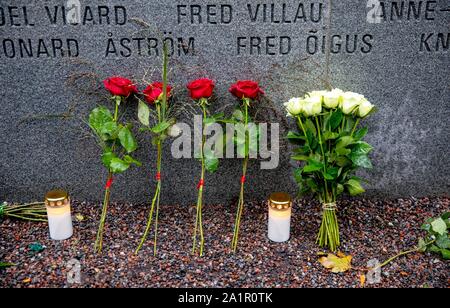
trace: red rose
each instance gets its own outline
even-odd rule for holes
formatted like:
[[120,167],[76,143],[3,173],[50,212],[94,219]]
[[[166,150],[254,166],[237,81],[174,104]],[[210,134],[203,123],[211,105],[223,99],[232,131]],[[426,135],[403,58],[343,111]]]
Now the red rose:
[[138,91],[137,87],[135,86],[131,80],[121,77],[110,77],[103,81],[104,85],[107,90],[109,90],[112,95],[117,96],[127,97],[134,93],[137,93]]
[[193,81],[187,85],[188,90],[189,88],[191,98],[195,100],[198,100],[204,98],[210,98],[212,95],[215,84],[213,80],[212,80],[204,78]]
[[260,88],[258,83],[250,80],[246,80],[242,81],[239,81],[231,86],[229,90],[233,95],[240,99],[247,98],[251,99],[255,99],[258,98],[259,94],[264,94],[264,91]]
[[[163,94],[163,83],[159,82],[155,82],[147,87],[143,92],[147,101],[147,102],[152,104],[161,99],[161,95]],[[167,84],[167,95],[169,98],[171,91],[171,86]]]

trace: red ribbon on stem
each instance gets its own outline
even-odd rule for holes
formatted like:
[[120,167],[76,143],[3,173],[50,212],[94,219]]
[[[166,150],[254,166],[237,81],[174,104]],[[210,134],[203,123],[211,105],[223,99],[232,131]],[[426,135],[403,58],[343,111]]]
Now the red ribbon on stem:
[[199,189],[203,187],[204,187],[205,181],[204,183],[204,179],[201,179],[198,184],[197,189]]
[[156,177],[155,177],[157,181],[160,181],[161,179],[161,173],[159,172],[157,172]]
[[241,178],[241,182],[243,185],[246,181],[246,176],[242,176]]
[[113,179],[114,180],[112,176],[110,179],[109,178],[105,186],[105,189],[110,189],[113,183]]

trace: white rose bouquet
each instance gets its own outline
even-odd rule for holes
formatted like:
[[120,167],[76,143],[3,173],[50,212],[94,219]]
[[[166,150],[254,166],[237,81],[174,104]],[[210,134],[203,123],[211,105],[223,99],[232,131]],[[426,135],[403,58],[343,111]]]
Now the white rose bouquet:
[[299,168],[295,170],[295,178],[298,184],[300,195],[313,194],[323,205],[323,218],[317,240],[318,244],[322,247],[326,247],[335,252],[340,245],[339,229],[336,212],[337,208],[336,202],[339,196],[345,192],[353,196],[366,192],[361,184],[363,180],[355,176],[356,170],[360,168],[372,169],[372,164],[368,155],[374,148],[363,140],[369,129],[359,127],[361,120],[366,118],[375,111],[375,107],[362,95],[335,89],[331,91],[317,91],[308,93],[304,98],[292,98],[285,106],[289,116],[295,118],[298,125],[299,132],[289,132],[288,139],[298,146],[295,150],[292,159],[303,162]]

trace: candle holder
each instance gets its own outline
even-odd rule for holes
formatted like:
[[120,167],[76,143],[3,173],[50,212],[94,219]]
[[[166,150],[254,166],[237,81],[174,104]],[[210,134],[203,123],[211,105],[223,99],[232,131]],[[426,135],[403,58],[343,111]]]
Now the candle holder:
[[290,229],[292,210],[292,200],[289,194],[278,192],[271,195],[268,202],[269,208],[268,231],[268,236],[271,241],[279,243],[288,241],[290,238]]
[[73,230],[71,212],[71,208],[70,199],[67,192],[60,190],[55,190],[47,193],[45,197],[45,202],[47,211],[49,227],[50,235],[51,239],[56,240],[65,240],[69,238],[73,235]]

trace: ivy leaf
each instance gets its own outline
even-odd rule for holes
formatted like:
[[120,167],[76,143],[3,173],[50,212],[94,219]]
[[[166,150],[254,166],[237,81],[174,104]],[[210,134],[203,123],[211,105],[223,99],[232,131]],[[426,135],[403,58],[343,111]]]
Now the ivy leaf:
[[308,156],[304,155],[295,155],[291,157],[292,160],[301,161],[306,161],[310,158]]
[[446,233],[447,227],[446,223],[445,222],[442,218],[436,218],[431,224],[433,231],[437,233],[442,236],[443,235]]
[[373,166],[369,157],[365,154],[363,154],[351,153],[349,156],[350,160],[357,166],[368,169],[372,169],[373,167]]
[[127,153],[131,153],[137,149],[137,143],[130,130],[128,127],[122,127],[119,132],[118,137],[120,141],[121,144],[127,152]]
[[336,144],[336,149],[341,149],[346,148],[346,147],[354,142],[354,138],[350,136],[342,136],[338,141],[337,146]]
[[355,140],[360,140],[364,138],[367,134],[368,133],[368,129],[369,128],[365,127],[363,128],[362,128],[355,132],[353,136]]
[[351,196],[355,196],[361,194],[365,192],[365,190],[360,183],[360,182],[354,179],[350,179],[345,185],[348,191]]
[[315,125],[312,121],[312,120],[308,118],[305,122],[305,126],[307,131],[311,133],[314,137],[317,136],[317,130]]
[[442,249],[441,252],[443,259],[448,260],[450,260],[450,250],[446,249]]
[[337,139],[339,136],[339,134],[335,132],[327,131],[323,134],[323,137],[324,141]]
[[149,106],[144,102],[143,101],[139,101],[138,110],[138,118],[141,123],[146,126],[149,126],[150,110]]
[[332,116],[330,118],[329,123],[331,127],[333,130],[337,128],[341,123],[344,117],[342,111],[338,109],[337,111],[333,112]]
[[171,123],[166,121],[165,121],[163,122],[162,122],[153,127],[152,127],[151,131],[156,134],[159,134],[167,130],[171,125]]
[[95,108],[90,114],[89,117],[89,124],[92,129],[103,139],[102,133],[101,131],[104,125],[109,122],[113,122],[113,117],[111,113],[106,107],[103,106]]
[[365,142],[361,142],[361,141],[355,144],[352,149],[352,153],[356,155],[358,154],[365,155],[369,154],[373,149],[373,147],[369,144]]
[[135,159],[129,155],[125,155],[123,158],[123,159],[126,163],[133,164],[139,167],[142,166],[142,163],[139,161]]
[[308,165],[307,165],[303,168],[303,172],[305,173],[309,173],[317,171],[322,170],[324,166],[322,163],[317,161],[313,159],[309,159],[308,161]]
[[328,168],[326,173],[323,174],[325,179],[330,180],[330,181],[335,180],[338,176],[339,168],[335,167],[331,167],[333,168]]
[[121,173],[129,169],[130,165],[130,163],[126,162],[123,160],[117,157],[113,157],[115,158],[112,158],[110,164],[110,168],[113,173]]
[[100,134],[105,137],[104,140],[112,140],[116,139],[117,129],[118,131],[118,126],[116,122],[112,121],[111,122],[107,122],[103,124],[103,125],[100,129]]
[[444,249],[449,249],[450,247],[450,239],[449,239],[447,234],[442,235],[438,236],[436,240],[436,244],[439,248]]
[[103,164],[106,168],[110,169],[111,161],[112,159],[116,157],[116,155],[109,149],[107,149],[103,154],[101,158]]
[[306,139],[305,136],[299,133],[294,132],[290,131],[287,136],[287,139],[292,140],[304,140]]
[[207,171],[212,173],[216,171],[217,171],[219,164],[219,160],[210,149],[209,150],[205,150],[204,154],[205,156],[205,167]]
[[419,253],[420,252],[426,252],[428,247],[427,246],[427,245],[424,239],[422,238],[420,238],[418,244]]
[[330,269],[332,273],[342,273],[348,271],[352,268],[351,264],[352,260],[352,256],[349,255],[347,256],[343,254],[338,254],[338,256],[337,256],[333,254],[329,254],[325,257],[320,257],[319,261],[325,268]]

